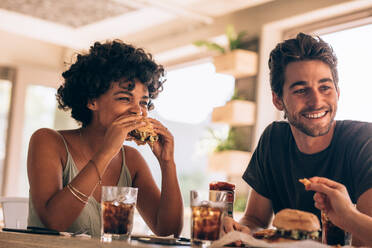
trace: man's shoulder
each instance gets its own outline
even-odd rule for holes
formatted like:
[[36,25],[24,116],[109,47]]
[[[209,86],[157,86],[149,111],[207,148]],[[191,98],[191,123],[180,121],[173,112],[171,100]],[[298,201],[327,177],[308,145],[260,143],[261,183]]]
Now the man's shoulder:
[[289,137],[291,137],[291,130],[289,125],[288,122],[282,121],[274,121],[266,127],[260,138],[260,142],[262,145],[275,144],[285,141]]
[[290,130],[290,126],[288,122],[284,121],[275,121],[273,122],[267,126],[264,132],[264,133],[272,135],[286,135]]
[[372,136],[372,123],[368,122],[349,120],[341,120],[343,121],[338,121],[336,122],[337,132],[338,135],[346,137],[355,138],[362,135],[365,139],[367,137],[371,138]]
[[363,147],[367,144],[370,144],[367,146],[372,146],[372,123],[367,122],[346,120],[336,122],[336,127],[333,144],[337,147],[346,147],[353,148],[353,150],[357,151]]

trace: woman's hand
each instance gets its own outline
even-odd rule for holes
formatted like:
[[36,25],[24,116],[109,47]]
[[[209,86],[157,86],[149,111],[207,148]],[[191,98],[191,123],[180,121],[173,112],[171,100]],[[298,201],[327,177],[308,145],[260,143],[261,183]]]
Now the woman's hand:
[[153,126],[154,131],[158,134],[159,138],[157,142],[156,140],[153,144],[152,150],[155,156],[156,156],[160,163],[165,162],[173,161],[174,157],[174,138],[173,136],[167,128],[163,126],[160,122],[154,119],[150,118],[149,119],[149,120]]
[[141,127],[146,126],[146,122],[144,121],[142,116],[136,115],[123,115],[114,120],[108,128],[105,133],[104,140],[102,146],[102,148],[107,150],[114,155],[117,154],[122,147],[124,141],[127,137],[129,132]]
[[345,217],[355,210],[354,206],[350,198],[347,190],[345,186],[332,180],[326,178],[318,177],[314,177],[310,179],[311,183],[307,189],[310,190],[317,191],[314,195],[315,207],[325,212],[332,222],[336,225],[342,228],[344,227],[346,221]]

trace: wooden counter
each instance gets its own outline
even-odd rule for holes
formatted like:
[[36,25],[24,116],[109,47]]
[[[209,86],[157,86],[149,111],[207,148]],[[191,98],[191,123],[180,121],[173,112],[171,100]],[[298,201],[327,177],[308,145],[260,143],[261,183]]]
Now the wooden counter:
[[[0,231],[0,248],[34,248],[38,247],[43,248],[99,248],[109,248],[142,247],[147,248],[151,247],[154,248],[167,247],[171,247],[153,244],[148,244],[137,241],[132,241],[128,243],[124,241],[114,241],[110,243],[102,243],[99,239],[95,238],[90,238],[70,237],[50,235],[28,234],[24,233],[4,232]],[[184,247],[186,246],[170,246],[172,247]]]

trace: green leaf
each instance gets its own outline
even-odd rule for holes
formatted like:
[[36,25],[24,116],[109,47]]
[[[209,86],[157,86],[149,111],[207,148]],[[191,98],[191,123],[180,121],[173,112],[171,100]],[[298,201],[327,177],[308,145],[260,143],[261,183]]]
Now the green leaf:
[[240,44],[239,40],[234,40],[230,42],[230,50],[234,50],[239,48]]
[[221,53],[225,53],[225,49],[221,46],[216,43],[207,41],[203,41],[199,40],[201,41],[197,41],[193,43],[194,45],[199,47],[203,47],[203,46],[210,50],[214,50],[219,52]]
[[235,48],[233,49],[237,49],[242,47],[241,46],[243,38],[247,33],[246,31],[242,31],[238,33],[236,40]]
[[246,31],[243,31],[239,32],[237,36],[237,40],[242,41],[242,38],[248,33]]
[[235,40],[237,36],[233,25],[229,24],[231,25],[227,25],[226,30],[226,35],[229,41]]
[[[230,24],[226,26],[226,36],[228,40],[229,45],[229,49],[230,51],[241,48],[243,38],[247,33],[246,31],[242,31],[237,34],[236,35],[235,29],[233,25]],[[204,46],[208,48],[206,49],[217,51],[221,53],[226,53],[225,48],[213,42],[205,41],[200,40],[193,43],[196,46],[200,46],[198,47]]]

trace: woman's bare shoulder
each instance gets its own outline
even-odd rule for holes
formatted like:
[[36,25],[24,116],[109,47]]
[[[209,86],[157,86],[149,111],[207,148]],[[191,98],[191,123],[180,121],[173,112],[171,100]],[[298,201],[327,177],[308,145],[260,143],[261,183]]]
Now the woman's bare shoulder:
[[39,141],[53,141],[58,143],[62,143],[63,144],[63,137],[66,136],[70,135],[70,133],[72,133],[76,130],[61,130],[57,131],[53,129],[47,128],[41,128],[37,130],[32,134],[31,139],[35,139]]
[[64,158],[65,158],[67,154],[66,150],[61,134],[57,131],[52,129],[46,128],[43,128],[36,130],[32,135],[30,139],[29,150],[30,151],[34,154],[39,154],[39,152],[43,152],[47,151],[50,155],[54,154],[59,156],[58,157],[63,159]]
[[46,128],[40,128],[33,133],[31,137],[31,141],[45,142],[46,141],[55,141],[62,138],[61,137],[60,134],[56,131],[52,129]]

